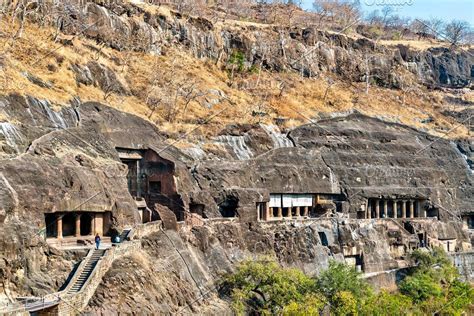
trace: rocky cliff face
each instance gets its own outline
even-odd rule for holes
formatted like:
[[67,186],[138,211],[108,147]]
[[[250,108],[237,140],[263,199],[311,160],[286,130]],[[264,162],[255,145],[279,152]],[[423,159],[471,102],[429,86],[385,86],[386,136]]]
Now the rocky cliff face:
[[[140,255],[118,260],[107,274],[88,306],[86,313],[108,314],[118,310],[127,313],[152,313],[158,311],[163,314],[174,314],[231,315],[229,302],[219,299],[219,278],[226,273],[233,271],[236,264],[242,260],[254,260],[274,257],[284,266],[300,268],[311,276],[316,274],[327,266],[330,260],[341,260],[363,254],[363,267],[366,272],[379,271],[401,268],[412,263],[402,260],[405,250],[413,240],[411,235],[391,222],[363,223],[352,220],[339,221],[327,219],[323,220],[287,223],[255,223],[248,225],[223,221],[208,222],[204,225],[182,227],[179,234],[173,231],[160,232],[149,236],[142,241],[143,251]],[[433,222],[429,220],[425,223],[419,223],[418,232],[429,232],[434,237],[433,232],[440,232],[439,238],[456,237],[455,226],[438,223],[433,226]]]
[[[228,303],[220,299],[216,287],[219,276],[241,260],[265,255],[276,257],[282,265],[296,266],[311,274],[323,269],[330,259],[354,261],[363,259],[367,273],[398,268],[409,264],[404,256],[423,237],[435,243],[444,240],[457,240],[456,249],[462,249],[468,238],[461,228],[459,214],[474,212],[473,159],[474,148],[470,140],[448,141],[408,127],[355,113],[318,121],[289,130],[269,124],[236,124],[226,127],[217,136],[181,149],[173,147],[160,126],[101,104],[73,99],[70,104],[59,107],[35,96],[9,95],[0,96],[0,251],[1,300],[25,295],[42,295],[56,291],[64,282],[79,256],[52,248],[44,241],[45,213],[81,211],[111,211],[113,228],[118,230],[141,223],[136,202],[128,190],[127,166],[121,162],[119,150],[151,150],[172,165],[172,183],[181,202],[175,215],[186,220],[177,232],[156,233],[142,240],[143,252],[140,256],[117,260],[88,307],[90,313],[110,313],[115,310],[145,312],[223,314],[228,311]],[[345,80],[364,81],[369,65],[371,77],[381,86],[402,88],[401,76],[407,72],[425,86],[467,87],[472,79],[472,54],[444,49],[415,52],[404,47],[391,48],[378,46],[371,41],[310,29],[290,29],[266,25],[213,23],[203,18],[185,17],[177,13],[150,12],[128,2],[101,4],[89,1],[80,12],[75,6],[64,6],[62,32],[73,35],[83,32],[86,36],[119,50],[135,50],[165,55],[169,46],[184,47],[196,57],[205,57],[230,64],[233,55],[243,56],[243,66],[249,69],[258,66],[274,71],[295,71],[309,78],[328,71],[343,76]],[[332,218],[292,221],[258,222],[255,203],[268,202],[272,193],[313,193],[331,197],[340,203],[337,209],[330,208]],[[397,224],[390,220],[357,221],[372,198],[385,199],[424,199],[431,215],[441,220],[401,221]],[[77,84],[99,87],[103,92],[112,89],[117,95],[126,96],[135,94],[111,69],[95,60],[71,65]],[[222,206],[231,204],[235,209],[236,219],[224,220]],[[466,125],[463,111],[448,114]],[[45,83],[29,76],[36,85]]]
[[[222,196],[216,203],[221,204],[226,198],[233,196],[239,200],[239,214],[243,217],[255,220],[254,202],[265,200],[270,193],[305,193],[340,194],[347,198],[347,211],[354,217],[359,210],[365,210],[367,199],[374,198],[421,198],[429,200],[430,208],[438,209],[441,217],[449,218],[456,214],[472,211],[473,185],[472,171],[455,145],[446,141],[398,124],[384,122],[380,120],[356,114],[344,117],[320,121],[313,124],[304,125],[289,132],[287,137],[295,147],[275,148],[266,153],[250,159],[243,159],[225,162],[212,160],[199,162],[193,170],[193,174],[201,189],[201,195],[208,191],[210,196]],[[209,217],[214,217],[216,206],[210,205]],[[246,133],[247,137],[252,138],[252,133]]]
[[273,71],[296,71],[307,77],[316,76],[324,72],[332,72],[352,81],[365,81],[365,76],[369,75],[373,81],[381,86],[400,88],[406,88],[407,83],[404,73],[408,70],[419,83],[432,87],[441,86],[458,88],[469,86],[472,80],[473,58],[473,51],[453,50],[446,48],[431,48],[425,51],[414,51],[406,46],[390,47],[381,46],[366,38],[352,38],[342,34],[326,32],[311,28],[287,28],[270,25],[239,24],[235,26],[212,22],[203,18],[188,17],[172,11],[168,14],[150,12],[128,2],[109,3],[87,3],[81,10],[69,5],[63,13],[68,22],[63,25],[63,32],[73,34],[82,29],[81,24],[93,25],[83,31],[85,35],[98,40],[118,49],[130,48],[159,54],[164,53],[169,45],[180,45],[186,48],[197,58],[208,58],[227,61],[237,53],[243,54],[245,67],[250,68],[260,66]]
[[[2,273],[6,281],[5,291],[18,295],[37,294],[55,290],[64,280],[74,260],[51,250],[40,237],[43,232],[45,212],[74,210],[78,206],[83,210],[108,210],[112,212],[113,226],[119,229],[139,222],[137,207],[127,189],[126,169],[119,159],[117,148],[152,149],[175,165],[175,181],[186,213],[191,204],[202,204],[204,217],[221,219],[220,205],[231,200],[236,201],[238,222],[195,227],[182,234],[181,246],[195,254],[189,259],[203,271],[203,280],[215,281],[216,272],[230,269],[235,262],[249,255],[269,254],[277,256],[282,263],[300,266],[307,272],[318,271],[330,257],[364,253],[368,271],[377,271],[397,266],[394,254],[386,251],[394,245],[387,236],[388,227],[352,222],[345,224],[339,220],[319,220],[308,224],[257,224],[255,202],[268,201],[270,193],[314,193],[334,195],[344,201],[339,213],[354,219],[369,198],[393,198],[422,197],[428,200],[430,207],[438,209],[440,218],[447,223],[429,233],[435,240],[441,233],[444,239],[464,241],[467,236],[457,234],[455,227],[459,222],[448,223],[460,213],[472,211],[472,174],[462,154],[454,144],[406,127],[357,114],[322,121],[294,129],[285,136],[272,128],[257,126],[241,128],[235,125],[219,137],[245,137],[251,157],[239,156],[232,146],[223,146],[220,152],[202,150],[200,161],[169,145],[158,128],[133,115],[126,114],[97,103],[86,103],[54,112],[48,103],[33,98],[10,95],[2,98],[2,112],[12,122],[30,122],[12,124],[20,137],[5,138],[0,168],[2,185],[0,189],[2,241]],[[130,274],[124,270],[124,262],[117,262],[103,290],[91,305],[91,309],[100,310],[99,305],[127,292],[126,286],[114,295],[109,282],[119,282]],[[186,295],[177,302],[174,293],[162,294],[163,288],[151,288],[166,297],[167,310],[174,311],[198,298],[196,285],[181,275]],[[151,271],[152,258],[163,250],[160,242],[145,244],[148,253],[133,262],[139,267],[132,276],[138,280]],[[411,236],[404,229],[396,228],[401,235],[395,241],[408,250]],[[44,279],[40,289],[37,284],[51,264],[58,273]],[[324,232],[332,245],[322,246],[317,231]],[[416,230],[428,233],[428,229],[421,227]],[[374,244],[369,240],[381,240],[381,244]],[[176,267],[176,273],[183,273],[181,267]]]

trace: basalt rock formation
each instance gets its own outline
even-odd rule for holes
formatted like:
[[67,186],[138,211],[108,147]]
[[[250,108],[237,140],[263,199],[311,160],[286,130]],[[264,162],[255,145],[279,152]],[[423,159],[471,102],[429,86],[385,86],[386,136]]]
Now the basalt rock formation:
[[[140,222],[135,202],[127,189],[127,172],[119,157],[118,148],[152,149],[163,158],[173,163],[178,196],[184,204],[176,211],[185,217],[195,205],[202,205],[201,216],[210,219],[223,218],[223,205],[233,204],[238,220],[224,224],[201,224],[181,232],[180,247],[194,253],[186,263],[196,265],[213,287],[216,276],[244,257],[268,254],[277,256],[281,263],[300,266],[309,272],[318,272],[329,259],[363,254],[367,272],[401,267],[394,254],[399,250],[399,259],[414,241],[410,231],[427,234],[429,239],[457,240],[457,249],[461,249],[469,237],[460,230],[459,215],[472,212],[473,198],[472,172],[456,144],[404,126],[356,114],[321,121],[297,128],[284,135],[262,126],[244,127],[234,126],[228,130],[227,137],[244,137],[252,157],[238,157],[231,146],[221,145],[221,153],[203,151],[205,155],[198,160],[165,143],[165,136],[153,125],[135,116],[121,112],[97,103],[86,103],[54,112],[48,103],[29,97],[10,95],[2,98],[2,110],[12,122],[20,122],[4,141],[0,170],[2,184],[0,194],[3,260],[2,273],[6,285],[4,290],[14,295],[40,295],[56,289],[66,279],[68,268],[72,267],[75,258],[59,255],[39,237],[44,226],[44,212],[71,210],[106,210],[112,212],[112,226],[117,230]],[[336,196],[341,203],[341,208],[331,210],[336,218],[292,225],[258,223],[255,203],[267,201],[271,193],[314,193]],[[443,222],[414,224],[407,223],[404,227],[386,223],[372,225],[356,221],[364,211],[369,198],[410,198],[422,198],[427,201],[428,216],[436,216]],[[114,308],[109,299],[120,296],[128,291],[122,278],[131,277],[120,260],[112,267],[110,278],[91,303],[91,310],[100,311],[99,304]],[[174,311],[198,298],[198,288],[178,266],[174,272],[183,280],[186,295],[167,294],[167,309]],[[166,255],[161,242],[143,241],[145,250]],[[147,274],[153,255],[149,253],[135,262]],[[45,278],[46,266],[52,265],[57,273]],[[112,290],[115,274],[122,286]],[[154,286],[153,291],[163,294],[163,288]],[[325,232],[324,244],[317,232]],[[398,231],[389,238],[388,231]],[[151,240],[160,239],[164,236],[153,236]],[[369,240],[381,240],[375,244]]]
[[[234,27],[213,22],[201,17],[189,17],[173,11],[168,15],[161,13],[152,13],[128,2],[101,3],[90,2],[83,9],[75,11],[74,6],[65,7],[64,17],[68,19],[68,23],[64,23],[62,31],[67,34],[75,34],[82,30],[82,24],[93,25],[84,30],[84,34],[117,49],[132,49],[161,54],[169,45],[182,45],[198,58],[206,57],[221,60],[229,60],[237,51],[245,56],[245,67],[261,65],[271,71],[296,71],[308,77],[314,76],[322,72],[333,72],[349,80],[364,81],[369,66],[372,79],[381,86],[402,88],[403,84],[401,69],[410,71],[420,83],[430,87],[442,86],[455,88],[468,87],[472,80],[473,52],[443,48],[431,48],[425,51],[415,51],[406,46],[388,47],[381,46],[366,38],[353,39],[342,34],[321,31],[314,28],[287,28],[279,26],[270,26],[241,25]],[[115,31],[109,31],[112,25]]]
[[[114,261],[87,307],[86,313],[135,312],[173,314],[228,314],[230,304],[219,296],[219,278],[242,260],[267,256],[275,258],[284,266],[293,266],[313,275],[325,268],[332,259],[347,262],[370,274],[406,268],[413,264],[406,255],[414,248],[429,245],[459,252],[470,249],[474,235],[465,229],[474,219],[474,146],[471,139],[446,139],[400,124],[353,112],[290,128],[284,122],[228,125],[215,136],[203,137],[196,143],[178,146],[183,135],[171,139],[160,125],[97,102],[83,102],[77,97],[60,106],[35,96],[13,93],[0,96],[0,278],[0,304],[22,296],[39,296],[58,291],[85,254],[85,250],[67,249],[56,242],[65,236],[50,227],[69,214],[67,236],[74,240],[94,236],[90,230],[81,237],[81,213],[106,212],[111,218],[106,224],[108,237],[117,236],[126,228],[143,228],[143,223],[159,224],[159,214],[166,214],[167,225],[140,239],[141,253]],[[369,63],[370,75],[379,86],[404,88],[401,76],[408,72],[417,83],[428,87],[469,88],[473,75],[473,54],[462,50],[434,48],[416,52],[404,46],[388,47],[376,45],[373,41],[309,28],[304,29],[246,23],[221,23],[173,12],[149,11],[134,3],[91,1],[80,10],[74,5],[56,8],[65,10],[59,28],[63,34],[75,35],[79,33],[117,50],[131,50],[165,55],[170,46],[184,48],[195,57],[228,62],[239,57],[247,69],[258,66],[273,72],[293,71],[309,77],[331,72],[348,81],[364,81]],[[80,59],[69,66],[77,84],[120,96],[130,96],[136,93],[109,67],[96,60],[81,63]],[[468,109],[443,113],[468,127]],[[288,195],[290,200],[307,199],[315,206],[308,210],[308,204],[282,207]],[[28,81],[51,90],[54,85],[27,74]],[[224,92],[215,89],[215,99],[226,99]]]

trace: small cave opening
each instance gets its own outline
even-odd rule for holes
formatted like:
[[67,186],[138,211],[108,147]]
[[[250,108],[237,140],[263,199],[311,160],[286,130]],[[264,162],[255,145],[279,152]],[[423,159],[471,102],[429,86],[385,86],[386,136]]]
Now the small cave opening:
[[230,218],[237,217],[237,210],[239,201],[238,198],[234,197],[227,197],[219,206],[219,210],[221,214],[224,218]]
[[205,214],[205,206],[204,204],[196,203],[191,202],[189,205],[190,212],[196,214],[200,215],[203,218],[207,218],[207,216]]
[[439,209],[435,207],[431,207],[427,209],[427,217],[434,217],[438,218],[439,221]]
[[324,232],[318,232],[319,237],[321,241],[321,243],[322,245],[327,247],[328,245],[329,247],[329,244],[326,233]]

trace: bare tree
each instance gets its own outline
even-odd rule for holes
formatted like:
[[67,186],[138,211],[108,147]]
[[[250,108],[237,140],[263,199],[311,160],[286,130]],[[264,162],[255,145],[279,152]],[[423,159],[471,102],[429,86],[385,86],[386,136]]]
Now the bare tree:
[[447,40],[453,45],[458,45],[464,41],[470,31],[470,25],[468,22],[459,20],[453,20],[445,26],[444,30],[444,34]]
[[445,24],[442,19],[434,17],[428,21],[429,31],[429,33],[434,37],[438,38],[442,33],[445,26]]
[[361,18],[361,12],[360,5],[358,1],[336,0],[314,0],[313,4],[313,8],[315,12],[319,15],[319,24],[321,25],[324,21],[329,22],[339,27],[343,30],[347,30]]

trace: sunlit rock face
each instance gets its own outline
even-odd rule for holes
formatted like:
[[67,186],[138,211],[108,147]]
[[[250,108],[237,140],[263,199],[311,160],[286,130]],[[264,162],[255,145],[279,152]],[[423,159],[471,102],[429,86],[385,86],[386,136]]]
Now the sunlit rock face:
[[[349,216],[356,217],[359,210],[365,209],[368,199],[375,198],[416,198],[426,200],[428,209],[446,219],[472,211],[473,199],[473,176],[464,154],[450,142],[399,124],[390,123],[358,114],[353,114],[348,116],[325,120],[299,127],[289,132],[287,138],[292,147],[273,148],[262,154],[243,157],[232,160],[210,160],[199,163],[193,170],[193,174],[201,189],[213,196],[219,196],[218,203],[228,195],[239,199],[239,214],[244,218],[254,218],[254,203],[267,199],[270,193],[305,193],[342,194],[347,203]],[[245,133],[246,143],[252,143],[252,133]]]

